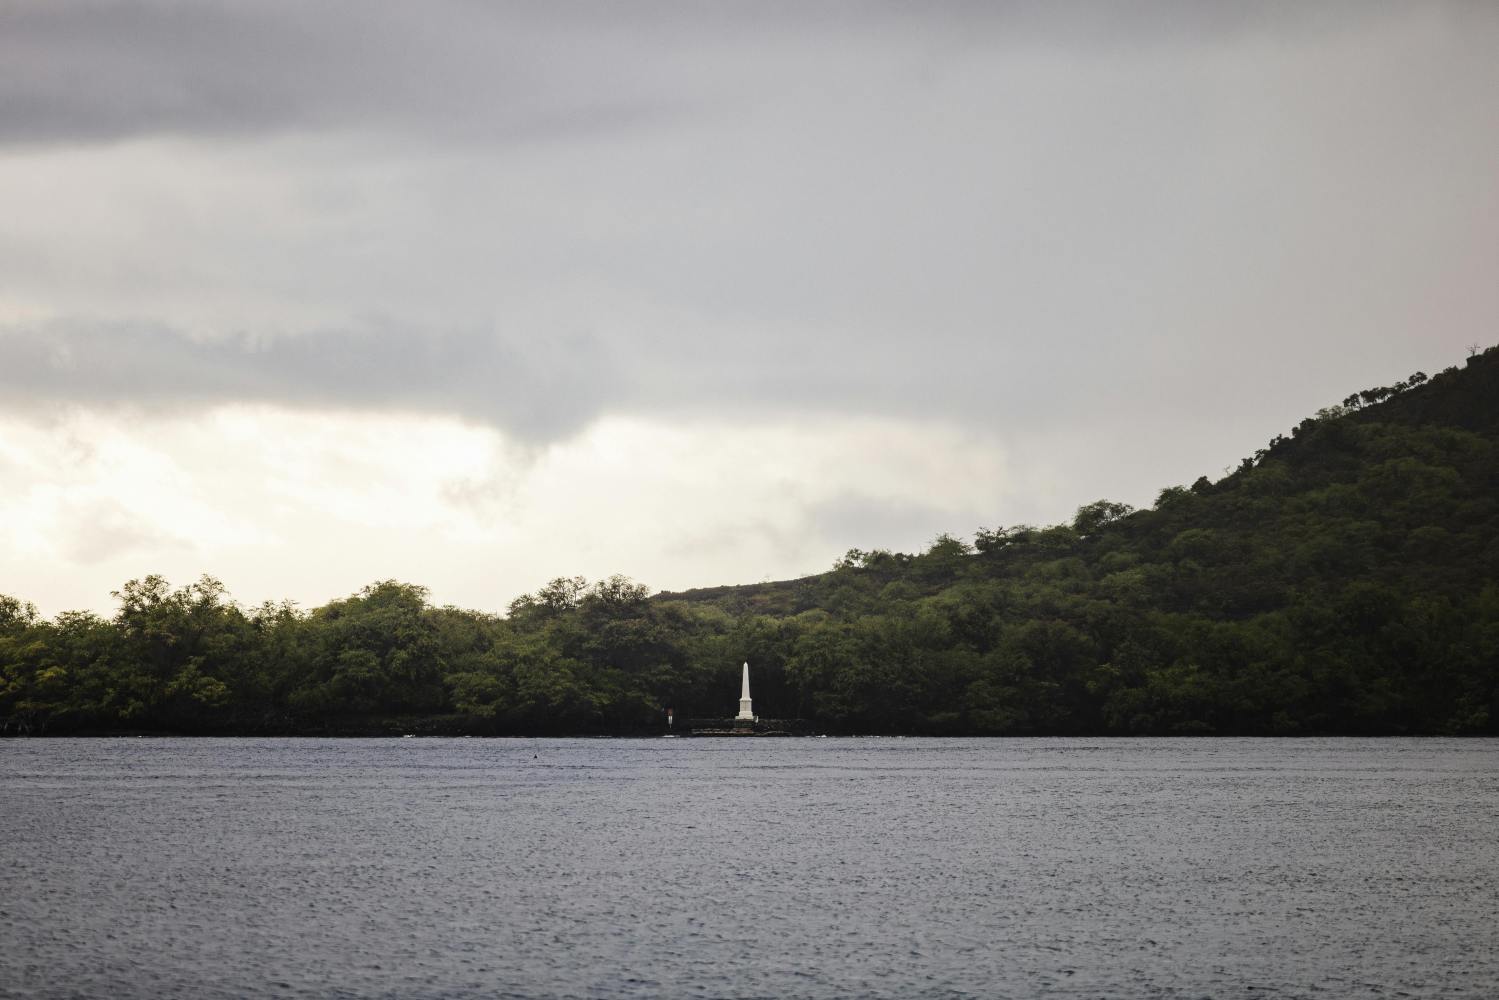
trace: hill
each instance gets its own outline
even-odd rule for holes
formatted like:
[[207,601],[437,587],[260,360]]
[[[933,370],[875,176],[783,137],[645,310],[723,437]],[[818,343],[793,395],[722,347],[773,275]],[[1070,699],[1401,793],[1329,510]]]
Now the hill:
[[284,604],[241,610],[211,578],[174,591],[157,576],[125,584],[113,619],[73,612],[45,622],[17,598],[0,598],[0,725],[9,731],[376,732],[411,730],[488,733],[647,732],[670,705],[683,717],[731,712],[738,663],[754,663],[756,704],[769,714],[810,719],[828,731],[953,734],[1494,734],[1499,721],[1499,348],[1446,371],[1356,393],[1272,440],[1225,479],[1165,488],[1148,511],[1102,500],[1081,508],[1070,525],[982,528],[971,543],[943,535],[923,554],[851,550],[830,572],[799,580],[656,595],[620,576],[594,584],[566,577],[512,603],[507,617],[428,605],[423,589],[389,580],[306,613]]
[[923,555],[851,551],[832,573],[797,581],[689,592],[668,598],[733,614],[806,623],[788,660],[819,715],[898,723],[875,703],[897,674],[915,700],[890,704],[898,714],[919,705],[923,727],[988,732],[1472,732],[1493,730],[1499,628],[1499,350],[1491,350],[1430,380],[1424,375],[1352,395],[1271,441],[1224,480],[1163,489],[1153,510],[1135,511],[1103,500],[1082,508],[1070,526],[980,529],[974,548],[944,537]]

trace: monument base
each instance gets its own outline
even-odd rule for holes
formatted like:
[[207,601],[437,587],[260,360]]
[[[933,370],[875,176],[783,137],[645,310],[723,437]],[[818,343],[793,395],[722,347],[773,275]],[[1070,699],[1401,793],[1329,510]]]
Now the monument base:
[[686,719],[680,735],[698,737],[737,737],[798,736],[813,735],[812,725],[802,720],[742,720],[735,718],[719,719]]

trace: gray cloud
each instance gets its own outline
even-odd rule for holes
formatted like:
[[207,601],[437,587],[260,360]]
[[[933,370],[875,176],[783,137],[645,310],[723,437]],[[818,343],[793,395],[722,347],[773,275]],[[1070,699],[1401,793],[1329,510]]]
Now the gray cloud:
[[[343,2],[307,4],[269,0],[265,3],[23,2],[0,7],[0,140],[19,142],[107,141],[158,134],[217,136],[271,130],[395,128],[506,137],[596,126],[648,112],[651,103],[610,82],[629,69],[627,45],[566,36],[569,18],[538,19],[521,8],[490,11],[465,1],[418,7]],[[552,64],[559,59],[568,62],[562,73]]]
[[[0,0],[0,143],[111,141],[145,135],[217,136],[273,130],[382,129],[508,140],[615,127],[701,105],[751,103],[778,87],[780,74],[801,64],[825,67],[832,83],[842,47],[899,45],[923,75],[941,74],[943,60],[979,45],[1047,46],[1089,51],[1121,46],[1210,45],[1247,37],[1313,37],[1398,13],[1407,5],[1374,2],[1213,4],[1182,0],[1140,4],[1027,2],[985,3],[968,0],[914,4],[844,0],[694,4],[653,0],[625,5],[596,0],[564,0],[548,4],[438,0],[421,5],[269,0],[251,4],[212,0],[185,3],[160,0]],[[1452,8],[1466,20],[1484,16],[1480,7]]]
[[244,336],[201,341],[162,326],[51,323],[0,332],[0,387],[12,407],[39,407],[59,401],[152,409],[181,409],[238,400],[306,407],[332,406],[451,414],[508,428],[525,437],[551,438],[574,430],[596,417],[610,377],[610,360],[602,347],[582,336],[519,349],[498,336],[471,331],[414,333],[372,324],[356,332],[336,331],[257,341]]
[[984,382],[962,377],[946,359],[896,339],[858,345],[837,334],[798,344],[773,336],[721,339],[702,351],[685,350],[678,332],[655,344],[629,329],[607,340],[595,334],[529,336],[479,328],[416,330],[393,324],[364,324],[355,329],[310,332],[267,339],[241,335],[202,338],[159,324],[69,320],[0,328],[0,408],[38,413],[60,404],[159,411],[190,410],[232,402],[452,415],[501,428],[524,441],[546,442],[570,435],[605,412],[627,410],[667,414],[686,419],[699,412],[735,413],[752,420],[774,414],[848,412],[972,421],[1021,411],[1047,403],[1092,411],[1083,397],[1102,392],[1091,370],[1044,391],[1034,369],[1000,366]]

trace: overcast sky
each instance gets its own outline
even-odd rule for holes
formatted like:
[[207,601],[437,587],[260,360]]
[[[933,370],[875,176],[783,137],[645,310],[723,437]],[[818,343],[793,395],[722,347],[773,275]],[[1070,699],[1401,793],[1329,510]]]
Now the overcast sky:
[[111,609],[110,589],[154,571],[180,584],[213,573],[245,604],[286,597],[313,606],[387,577],[429,585],[437,602],[494,610],[557,575],[625,573],[661,590],[821,572],[848,547],[918,550],[940,532],[1061,520],[1101,496],[1149,506],[1160,487],[1213,477],[1308,414],[1357,390],[1460,362],[1469,344],[1499,341],[1499,3],[1160,3],[478,2],[0,2],[0,588],[44,610]]

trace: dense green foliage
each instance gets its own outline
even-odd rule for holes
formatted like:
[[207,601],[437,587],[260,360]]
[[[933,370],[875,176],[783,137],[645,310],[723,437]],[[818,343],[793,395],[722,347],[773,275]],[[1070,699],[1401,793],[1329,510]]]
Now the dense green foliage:
[[922,555],[852,551],[828,574],[780,583],[657,595],[619,576],[596,584],[565,577],[513,602],[506,617],[429,605],[420,587],[387,581],[307,613],[283,603],[242,610],[212,578],[175,590],[157,576],[125,584],[113,619],[72,611],[47,622],[17,599],[0,597],[0,723],[7,731],[358,732],[417,730],[486,733],[644,732],[660,725],[666,705],[682,717],[732,714],[740,661],[754,663],[756,706],[768,715],[809,719],[827,730],[898,733],[1086,734],[1499,733],[1499,353],[1496,348],[1440,375],[1355,394],[1275,440],[1225,479],[1163,490],[1150,511],[1103,501],[1083,507],[1069,526],[980,529],[973,544],[943,535]]

